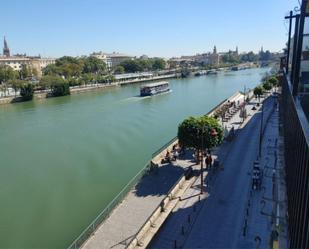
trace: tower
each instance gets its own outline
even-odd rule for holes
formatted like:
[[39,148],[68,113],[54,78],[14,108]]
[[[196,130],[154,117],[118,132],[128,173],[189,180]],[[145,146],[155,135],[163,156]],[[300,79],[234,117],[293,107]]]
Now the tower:
[[236,51],[235,51],[238,56],[238,46],[236,46]]
[[217,50],[215,45],[214,47],[213,52],[213,54],[217,54]]
[[3,55],[7,57],[10,57],[10,50],[7,44],[7,42],[4,36],[4,44],[3,51]]

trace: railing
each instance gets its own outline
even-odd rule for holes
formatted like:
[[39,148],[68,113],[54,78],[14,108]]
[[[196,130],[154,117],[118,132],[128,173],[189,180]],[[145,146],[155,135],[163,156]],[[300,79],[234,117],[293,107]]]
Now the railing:
[[95,231],[98,226],[109,216],[112,211],[125,197],[128,193],[143,176],[149,171],[150,167],[150,163],[147,163],[130,181],[121,191],[104,209],[91,223],[73,242],[68,248],[69,249],[76,249],[80,247]]
[[176,141],[177,141],[178,137],[177,136],[173,138],[172,139],[162,146],[156,151],[152,154],[152,158],[156,157],[158,155],[167,148],[171,145]]
[[288,216],[290,240],[289,248],[309,248],[309,240],[308,236],[309,228],[309,217],[308,213],[309,207],[309,196],[308,192],[309,180],[309,124],[298,96],[293,97],[291,89],[291,83],[289,82],[288,75],[284,74],[281,79],[282,87],[282,93],[280,107],[280,115],[283,121],[284,141],[284,152],[286,168],[287,198],[288,196]]

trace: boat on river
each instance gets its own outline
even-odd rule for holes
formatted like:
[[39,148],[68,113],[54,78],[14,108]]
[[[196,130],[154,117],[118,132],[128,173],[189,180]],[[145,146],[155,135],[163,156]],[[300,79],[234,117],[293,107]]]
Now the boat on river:
[[162,81],[160,82],[152,83],[150,84],[142,85],[140,89],[140,96],[151,96],[170,91],[169,83],[166,81]]

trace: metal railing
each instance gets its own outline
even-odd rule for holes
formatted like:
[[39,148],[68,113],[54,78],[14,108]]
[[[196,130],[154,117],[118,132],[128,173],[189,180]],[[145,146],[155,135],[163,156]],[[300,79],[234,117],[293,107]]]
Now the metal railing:
[[73,242],[68,248],[69,249],[75,249],[80,248],[80,247],[95,231],[100,224],[109,216],[112,211],[125,197],[129,192],[144,175],[149,172],[150,168],[150,163],[148,162],[130,181],[120,192],[104,209],[91,223]]
[[156,157],[158,155],[167,148],[171,145],[176,141],[177,141],[178,137],[176,136],[173,138],[165,144],[162,146],[156,151],[152,154],[152,158]]

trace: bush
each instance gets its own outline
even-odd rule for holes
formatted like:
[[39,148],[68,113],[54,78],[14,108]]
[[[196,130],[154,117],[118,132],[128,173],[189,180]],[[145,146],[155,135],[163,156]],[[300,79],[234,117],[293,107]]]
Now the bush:
[[20,95],[21,95],[23,100],[25,101],[32,100],[33,98],[34,91],[34,87],[31,83],[28,83],[21,85],[20,90]]
[[61,96],[70,95],[70,87],[68,83],[66,82],[56,82],[58,83],[53,83],[51,86],[51,91],[53,96]]

